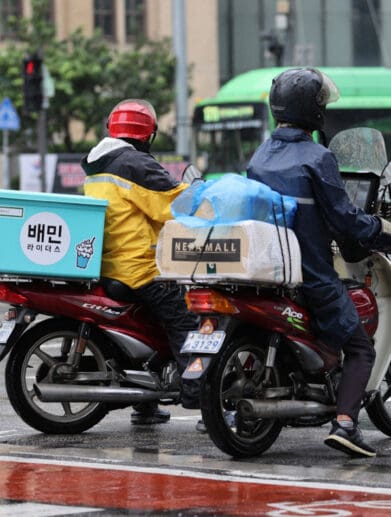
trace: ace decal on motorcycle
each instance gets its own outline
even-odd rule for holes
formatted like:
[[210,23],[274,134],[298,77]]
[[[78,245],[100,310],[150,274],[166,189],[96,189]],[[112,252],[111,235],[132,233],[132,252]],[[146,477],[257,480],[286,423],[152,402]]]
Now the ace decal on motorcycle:
[[67,223],[57,214],[50,212],[41,212],[35,214],[28,218],[22,227],[20,234],[20,242],[21,248],[26,257],[33,263],[41,265],[51,265],[60,261],[66,254],[70,245],[70,232]]

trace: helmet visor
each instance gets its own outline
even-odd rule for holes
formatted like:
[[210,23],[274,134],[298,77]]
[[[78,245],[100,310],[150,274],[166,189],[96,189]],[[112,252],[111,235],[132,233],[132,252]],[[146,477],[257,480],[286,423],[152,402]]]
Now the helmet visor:
[[336,85],[328,76],[321,72],[317,71],[320,75],[322,80],[322,85],[320,90],[317,95],[317,103],[321,106],[325,106],[330,103],[335,102],[339,99],[339,91]]

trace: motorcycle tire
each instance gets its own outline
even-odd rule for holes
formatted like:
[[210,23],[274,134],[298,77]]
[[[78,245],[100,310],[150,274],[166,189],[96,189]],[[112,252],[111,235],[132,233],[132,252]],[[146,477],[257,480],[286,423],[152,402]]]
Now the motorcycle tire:
[[[78,322],[60,319],[48,319],[39,323],[24,333],[19,341],[12,349],[6,366],[5,376],[7,393],[11,404],[18,415],[30,426],[46,434],[71,434],[80,433],[92,427],[104,418],[108,411],[106,404],[101,402],[43,402],[39,400],[33,388],[33,384],[41,381],[54,382],[48,374],[51,366],[55,364],[66,360],[67,355],[62,352],[64,344],[77,338],[78,330]],[[106,360],[110,358],[110,350],[98,333],[91,332],[86,351],[81,360],[80,369],[90,371],[107,371]]]
[[[247,337],[234,337],[225,347],[221,354],[207,372],[201,388],[201,411],[203,420],[210,438],[219,449],[235,458],[256,457],[271,447],[278,437],[282,428],[281,422],[277,419],[262,419],[244,422],[235,408],[236,401],[242,398],[251,398],[251,379],[265,367],[266,349],[255,338]],[[279,386],[278,372],[273,368],[270,386]]]
[[391,363],[387,370],[379,391],[371,403],[366,408],[369,417],[371,421],[376,427],[379,430],[388,436],[391,436]]

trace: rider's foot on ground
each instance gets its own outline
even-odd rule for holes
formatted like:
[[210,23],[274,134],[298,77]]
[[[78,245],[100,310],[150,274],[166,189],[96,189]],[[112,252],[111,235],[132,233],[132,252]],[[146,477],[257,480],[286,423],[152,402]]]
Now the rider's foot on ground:
[[199,433],[203,434],[207,433],[207,430],[205,424],[202,419],[198,421],[196,425],[196,429]]
[[376,456],[376,451],[365,442],[358,426],[356,426],[351,430],[341,427],[335,419],[332,423],[332,428],[328,437],[324,441],[325,444],[333,448],[341,451],[353,457],[372,457]]
[[[232,411],[224,411],[224,417],[228,426],[232,428],[235,424],[235,413]],[[196,426],[196,430],[201,433],[203,434],[207,433],[207,429],[203,420],[201,419],[197,422]]]
[[131,423],[134,425],[149,425],[165,423],[170,419],[170,413],[166,410],[160,409],[156,403],[147,403],[143,404],[139,404],[134,407],[135,411],[131,413]]

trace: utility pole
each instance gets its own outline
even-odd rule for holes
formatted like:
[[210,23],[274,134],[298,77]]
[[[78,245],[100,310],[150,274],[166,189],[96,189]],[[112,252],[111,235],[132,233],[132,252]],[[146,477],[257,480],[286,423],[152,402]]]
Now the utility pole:
[[47,192],[46,173],[47,137],[47,112],[49,105],[49,98],[54,96],[54,82],[43,60],[42,52],[40,51],[32,55],[25,58],[23,62],[23,77],[24,99],[24,110],[28,113],[38,113],[37,129],[38,137],[38,149],[40,157],[41,169],[40,179],[42,192]]
[[188,96],[187,73],[186,29],[184,0],[172,0],[173,14],[173,36],[174,50],[176,58],[175,81],[176,115],[176,152],[187,157],[190,155],[190,127],[188,113]]

